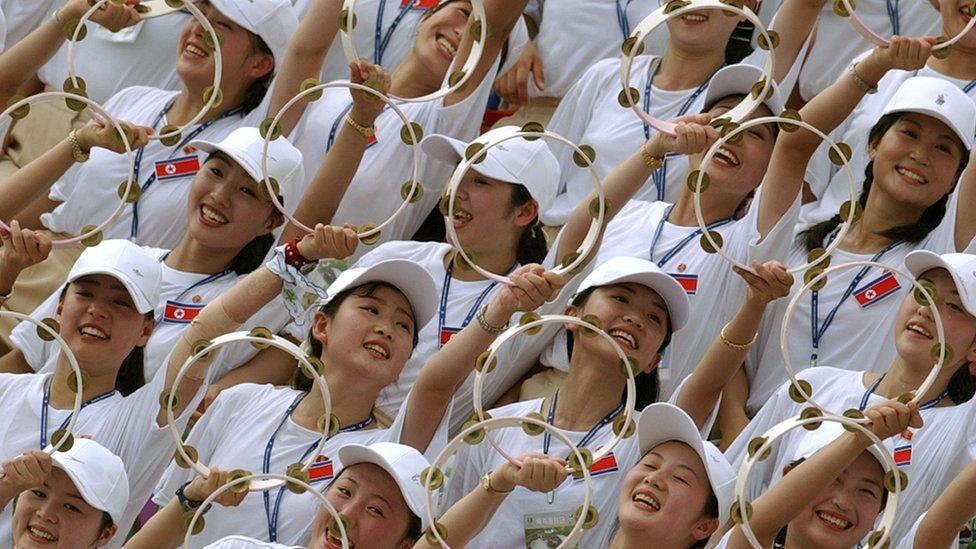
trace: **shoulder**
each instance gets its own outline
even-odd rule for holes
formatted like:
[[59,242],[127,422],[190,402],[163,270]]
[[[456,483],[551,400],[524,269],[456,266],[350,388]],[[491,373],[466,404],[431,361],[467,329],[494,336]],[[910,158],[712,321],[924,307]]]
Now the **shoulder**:
[[34,385],[41,386],[49,374],[22,374],[2,373],[0,376],[0,391],[19,390],[30,390]]
[[288,404],[301,392],[287,387],[278,387],[268,384],[243,383],[221,391],[214,404],[221,403],[221,408],[235,410],[240,407],[245,407],[249,409],[259,409],[264,413],[274,409],[280,403]]
[[167,90],[146,86],[132,86],[119,91],[106,102],[105,108],[114,114],[122,116],[137,116],[145,114],[156,115],[168,100],[176,96],[180,92]]
[[369,266],[384,260],[395,259],[406,259],[422,264],[433,261],[442,263],[444,255],[451,250],[451,246],[445,243],[431,242],[399,241],[390,241],[382,244],[366,254],[356,262],[357,267]]
[[539,412],[544,401],[543,397],[530,400],[515,402],[504,406],[492,409],[489,413],[494,417],[501,417],[519,415],[526,415],[532,412]]

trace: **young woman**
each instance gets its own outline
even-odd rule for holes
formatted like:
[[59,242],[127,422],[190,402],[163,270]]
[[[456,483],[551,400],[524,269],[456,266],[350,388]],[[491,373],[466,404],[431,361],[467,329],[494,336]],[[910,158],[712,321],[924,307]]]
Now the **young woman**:
[[929,509],[918,518],[910,530],[895,547],[899,549],[921,549],[925,547],[953,547],[959,545],[959,532],[963,531],[976,512],[971,495],[976,486],[976,464],[970,463],[948,486]]
[[[156,327],[145,348],[145,373],[148,380],[163,365],[179,335],[203,307],[260,265],[273,244],[272,231],[282,223],[283,217],[262,193],[260,166],[263,139],[256,128],[238,128],[218,143],[200,140],[190,143],[207,156],[191,182],[184,215],[187,229],[175,249],[145,248],[161,262],[163,277],[159,303],[154,304],[156,311]],[[34,324],[26,322],[13,330],[11,338],[16,351],[0,359],[0,371],[24,372],[54,369],[59,352],[56,342],[45,342],[37,335]],[[270,145],[269,174],[279,183],[280,199],[286,204],[296,204],[304,182],[301,155],[286,139],[278,139]],[[69,143],[65,142],[5,181],[2,187],[23,190],[31,180],[35,169],[49,170],[54,165],[66,167],[73,163]],[[81,148],[119,146],[114,142],[114,129],[91,124],[76,133]],[[277,333],[285,324],[289,316],[279,302],[273,302],[251,319],[249,327],[261,325]],[[251,345],[233,348],[234,357],[223,356],[222,369],[211,373],[213,379],[220,379],[224,373],[257,352]],[[38,319],[54,316],[63,288],[54,292],[31,315]]]
[[[753,533],[763,547],[774,546],[787,548],[820,547],[834,549],[850,549],[858,546],[872,530],[888,496],[884,483],[885,463],[879,451],[861,431],[846,433],[837,424],[825,423],[807,438],[781,480],[752,503],[753,514],[750,523]],[[867,427],[882,440],[902,433],[909,428],[923,427],[917,406],[892,400],[866,408],[865,415],[871,422]],[[732,549],[750,549],[752,545],[739,526],[735,526],[716,547]]]
[[[942,254],[917,249],[905,258],[906,265],[914,276],[935,286],[937,294],[936,302],[945,330],[946,343],[953,349],[953,358],[945,364],[933,385],[918,401],[925,427],[894,438],[888,445],[899,450],[899,467],[911,480],[899,500],[898,513],[891,535],[894,540],[900,540],[923,511],[930,508],[941,490],[973,460],[971,423],[976,409],[968,403],[974,393],[974,382],[968,366],[976,357],[976,306],[971,297],[976,285],[976,256],[965,254]],[[798,376],[812,385],[815,397],[820,404],[837,413],[853,408],[863,409],[873,403],[895,398],[918,387],[933,368],[932,348],[936,341],[936,331],[931,308],[908,296],[901,303],[895,320],[894,343],[897,355],[888,368],[880,374],[824,366],[803,371]],[[796,404],[788,395],[787,386],[775,392],[726,452],[731,461],[738,465],[746,454],[748,442],[782,420],[797,414],[807,404]],[[797,430],[782,439],[772,451],[770,458],[756,465],[750,498],[765,490],[794,455],[806,434]]]
[[[833,264],[859,260],[873,260],[899,268],[910,251],[921,248],[941,253],[970,250],[976,230],[976,219],[966,214],[965,205],[976,201],[976,187],[969,176],[959,179],[970,158],[976,117],[976,104],[954,85],[941,79],[918,77],[905,80],[869,134],[871,162],[866,169],[857,200],[863,213],[851,227],[830,258]],[[895,357],[895,347],[876,334],[891,335],[899,300],[891,296],[904,295],[907,282],[873,269],[851,269],[831,275],[825,287],[802,298],[789,325],[789,349],[795,370],[815,365],[880,371]],[[892,69],[910,70],[923,66],[932,46],[928,39],[904,39],[895,37],[890,47],[875,49],[871,55],[858,63],[855,72],[837,82],[803,108],[802,118],[827,134],[838,125],[865,94],[867,82],[874,83]],[[747,372],[750,385],[747,413],[752,415],[785,379],[779,337],[786,304],[782,302],[766,321]],[[771,165],[790,166],[786,169],[768,175],[799,186],[804,173],[795,166],[805,166],[821,141],[811,133],[802,131],[781,135]],[[816,248],[826,248],[837,236],[842,219],[837,215],[800,233],[788,256],[787,265],[802,265]]]
[[[417,326],[424,326],[435,312],[437,296],[427,271],[407,260],[388,260],[369,267],[345,270],[328,289],[321,308],[314,313],[309,338],[311,353],[322,361],[340,431],[327,442],[323,454],[315,457],[314,482],[327,480],[343,466],[335,450],[349,443],[400,442],[434,455],[446,441],[446,422],[455,388],[467,377],[477,356],[487,347],[515,311],[536,309],[562,286],[562,279],[535,265],[523,266],[513,274],[515,285],[506,287],[478,314],[478,318],[426,363],[391,426],[379,426],[372,413],[377,395],[385,386],[395,383],[415,344]],[[199,451],[201,461],[220,468],[244,468],[254,471],[284,471],[289,465],[307,459],[321,437],[317,422],[326,410],[320,392],[306,379],[293,389],[243,383],[221,393],[193,429],[187,441]],[[295,266],[312,259],[348,257],[358,242],[354,228],[318,226],[315,233],[279,249],[268,268],[259,269],[204,309],[196,323],[180,337],[187,342],[228,332],[282,292],[282,276],[293,282],[301,276]],[[213,510],[199,539],[212,541],[234,532],[271,542],[298,543],[305,540],[315,506],[310,495],[298,496],[281,489],[246,501],[235,511]],[[155,502],[164,505],[191,476],[173,465],[156,491]],[[296,291],[290,281],[285,294]]]

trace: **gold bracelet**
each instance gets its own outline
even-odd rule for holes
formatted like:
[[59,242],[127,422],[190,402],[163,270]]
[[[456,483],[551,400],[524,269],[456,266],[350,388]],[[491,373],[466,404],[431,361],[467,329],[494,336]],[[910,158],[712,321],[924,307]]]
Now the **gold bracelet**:
[[80,163],[85,162],[89,159],[90,154],[83,151],[77,138],[77,130],[72,130],[68,135],[67,140],[71,148],[73,158],[75,161]]
[[487,492],[493,494],[507,494],[513,491],[514,488],[508,491],[504,491],[496,489],[491,486],[491,472],[487,472],[482,478],[482,488]]
[[747,350],[756,342],[758,335],[758,331],[748,343],[742,344],[733,342],[728,339],[726,335],[726,331],[729,325],[727,322],[722,328],[720,332],[720,337],[723,344],[732,349],[740,351]]
[[856,70],[857,62],[853,62],[849,67],[849,72],[854,82],[861,90],[867,94],[874,94],[878,92],[878,88],[877,85],[871,85],[858,74]]
[[361,125],[354,120],[348,112],[345,117],[345,121],[358,132],[369,141],[375,134],[375,127],[371,125],[372,126],[365,126]]
[[642,158],[645,164],[651,171],[655,171],[659,169],[663,166],[665,162],[664,158],[652,156],[647,150],[646,145],[641,145],[641,152]]

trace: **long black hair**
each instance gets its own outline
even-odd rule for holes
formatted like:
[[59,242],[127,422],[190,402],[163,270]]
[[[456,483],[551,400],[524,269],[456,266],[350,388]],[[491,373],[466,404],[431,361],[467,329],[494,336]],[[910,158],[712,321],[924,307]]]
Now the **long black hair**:
[[[545,258],[548,251],[546,240],[537,217],[524,228],[519,238],[516,253],[516,260],[522,265],[533,263],[541,263]],[[531,195],[526,187],[520,184],[511,184],[512,190],[510,205],[512,210],[524,205],[533,200]]]

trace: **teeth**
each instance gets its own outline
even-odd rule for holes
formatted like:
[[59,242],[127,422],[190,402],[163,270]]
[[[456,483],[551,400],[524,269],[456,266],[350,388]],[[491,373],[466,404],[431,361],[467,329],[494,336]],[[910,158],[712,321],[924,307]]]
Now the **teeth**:
[[660,510],[660,504],[653,496],[646,494],[639,493],[634,496],[633,501],[639,502],[649,506],[656,510]]
[[821,519],[840,528],[844,529],[849,528],[850,522],[833,516],[823,512],[818,511],[817,516]]
[[51,541],[58,541],[58,538],[52,535],[38,529],[34,527],[28,527],[31,534],[37,537]]
[[927,182],[924,178],[913,172],[902,168],[897,168],[896,172],[921,184],[925,184]]
[[220,213],[213,209],[208,206],[204,205],[202,208],[203,217],[209,221],[219,224],[225,224],[229,221],[220,214]]
[[461,221],[469,221],[473,218],[468,212],[461,210],[457,210],[454,214],[454,219]]
[[637,345],[635,339],[629,334],[623,331],[624,330],[614,329],[609,332],[609,335],[617,339],[620,339],[624,341],[633,349],[637,350]]
[[365,344],[364,347],[368,350],[370,350],[379,354],[385,358],[389,358],[387,351],[378,345],[374,344]]
[[202,49],[195,46],[191,44],[187,44],[184,50],[185,51],[195,56],[200,57],[207,57],[207,52]]
[[700,14],[691,13],[680,16],[685,20],[695,22],[703,22],[708,20],[708,17]]
[[930,338],[932,337],[931,333],[924,328],[917,324],[912,323],[907,328],[912,331],[920,334],[926,337]]
[[740,162],[737,156],[734,152],[729,149],[725,147],[720,147],[717,154],[720,155],[732,164],[738,166]]
[[85,326],[80,331],[83,335],[87,335],[95,337],[101,339],[107,339],[108,335],[96,328]]
[[436,41],[452,58],[456,53],[456,48],[446,39],[442,37],[438,37]]

